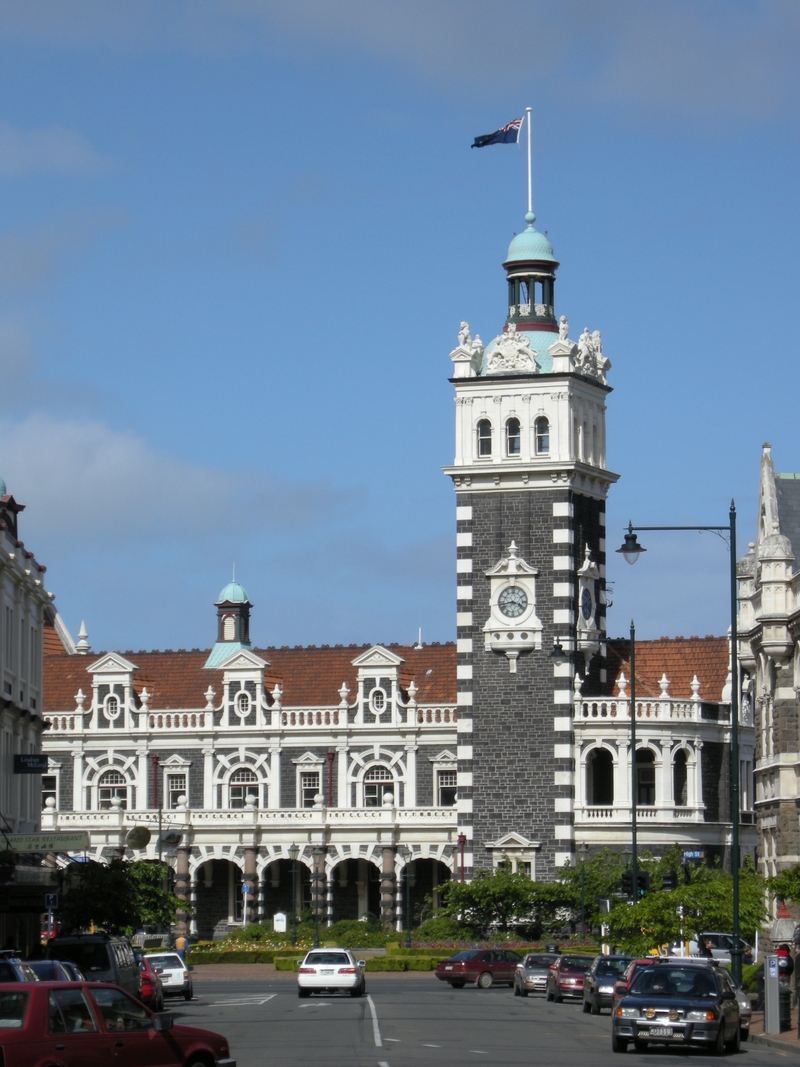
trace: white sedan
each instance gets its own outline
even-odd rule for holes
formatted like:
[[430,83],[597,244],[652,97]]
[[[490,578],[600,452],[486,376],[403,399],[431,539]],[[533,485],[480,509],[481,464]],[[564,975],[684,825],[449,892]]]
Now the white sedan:
[[363,960],[357,961],[350,950],[338,949],[314,949],[309,952],[300,965],[298,975],[298,996],[302,998],[309,997],[312,992],[329,992],[337,990],[348,991],[351,997],[361,997],[365,991],[365,982],[364,969],[367,963]]
[[148,960],[161,981],[164,996],[175,995],[182,996],[189,1002],[193,996],[193,986],[188,967],[177,953],[169,952],[154,954],[146,953],[144,958]]

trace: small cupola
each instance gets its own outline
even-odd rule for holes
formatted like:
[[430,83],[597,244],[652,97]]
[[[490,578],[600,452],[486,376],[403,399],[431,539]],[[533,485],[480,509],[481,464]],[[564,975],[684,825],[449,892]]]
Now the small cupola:
[[245,589],[233,579],[222,590],[216,603],[218,619],[218,628],[217,643],[238,643],[244,645],[250,645],[249,631],[250,611],[252,606]]
[[528,227],[521,233],[516,235],[509,246],[507,258],[503,265],[507,273],[509,306],[507,325],[514,324],[518,331],[541,331],[559,333],[555,314],[554,295],[555,273],[559,265],[554,256],[553,248],[546,235],[537,231],[534,225],[536,216],[530,211],[524,216]]

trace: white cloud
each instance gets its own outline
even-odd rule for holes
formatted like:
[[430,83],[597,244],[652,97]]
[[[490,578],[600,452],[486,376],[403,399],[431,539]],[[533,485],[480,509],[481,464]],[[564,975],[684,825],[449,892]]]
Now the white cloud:
[[225,531],[229,535],[266,529],[291,531],[333,522],[358,501],[357,493],[339,492],[323,484],[289,485],[260,472],[232,472],[205,467],[159,452],[138,435],[113,429],[101,422],[56,419],[45,415],[34,415],[24,420],[0,419],[0,472],[10,492],[27,505],[25,527],[39,535],[90,544],[97,539],[114,542],[146,539],[165,540],[176,537],[195,540]]
[[3,121],[0,125],[0,175],[13,177],[35,173],[94,174],[106,168],[107,162],[91,145],[81,133],[58,126],[37,130],[25,130],[15,128]]

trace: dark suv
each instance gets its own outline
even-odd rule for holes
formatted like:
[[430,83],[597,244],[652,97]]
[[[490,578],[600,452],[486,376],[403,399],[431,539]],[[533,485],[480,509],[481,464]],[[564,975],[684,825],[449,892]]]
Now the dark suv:
[[51,940],[45,948],[46,959],[64,960],[75,964],[90,982],[102,982],[116,984],[136,997],[139,993],[139,981],[140,973],[130,944],[126,939],[106,934],[89,934],[59,937]]

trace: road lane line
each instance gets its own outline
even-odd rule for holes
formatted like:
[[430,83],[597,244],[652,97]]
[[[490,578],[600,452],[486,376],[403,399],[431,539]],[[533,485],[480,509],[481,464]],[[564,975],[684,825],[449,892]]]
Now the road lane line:
[[372,1014],[374,1042],[376,1047],[383,1047],[378,1022],[377,1014],[371,995],[367,995],[367,1000]]
[[389,1067],[389,1064],[385,1061],[379,1061],[378,1067]]
[[211,1002],[210,1006],[252,1006],[263,1005],[273,998],[278,994],[270,994],[262,997],[260,996],[237,1000],[228,1000],[217,1002]]

